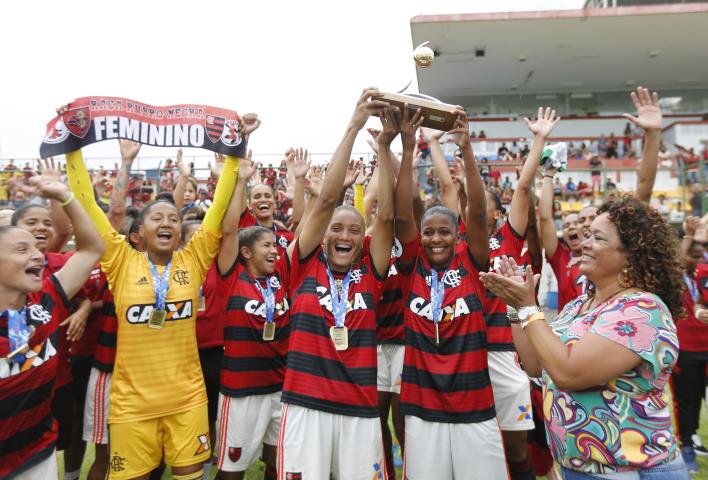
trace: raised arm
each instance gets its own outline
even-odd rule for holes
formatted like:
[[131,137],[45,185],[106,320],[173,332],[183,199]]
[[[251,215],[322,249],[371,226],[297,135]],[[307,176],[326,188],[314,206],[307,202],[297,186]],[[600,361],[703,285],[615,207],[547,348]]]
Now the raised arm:
[[222,235],[219,251],[217,258],[217,266],[220,274],[224,274],[230,270],[234,264],[238,256],[239,245],[238,240],[239,222],[243,207],[246,202],[246,191],[248,183],[253,173],[257,170],[258,166],[251,161],[252,156],[249,149],[248,155],[239,162],[237,182],[221,227]]
[[449,133],[454,135],[455,142],[461,150],[463,155],[468,198],[466,220],[466,228],[470,253],[480,267],[485,268],[488,264],[488,256],[489,240],[487,228],[487,220],[486,197],[484,183],[474,156],[470,141],[469,126],[464,110],[460,108],[458,112],[459,116],[455,123],[455,128]]
[[[48,252],[59,252],[64,246],[71,236],[71,222],[61,205],[59,201],[52,199],[50,202],[50,209],[53,226],[55,233],[50,244],[46,247]],[[40,175],[52,180],[61,182],[62,173],[60,168],[60,164],[55,162],[53,158],[49,158],[44,160],[39,160],[39,169]]]
[[522,168],[518,182],[511,201],[509,220],[512,228],[520,235],[525,235],[527,224],[531,190],[539,165],[541,154],[547,138],[560,119],[550,107],[543,108],[539,106],[537,118],[533,123],[530,118],[525,118],[526,123],[533,136],[532,145],[528,156]]
[[535,208],[533,199],[532,197],[528,207],[527,240],[527,249],[531,261],[531,265],[535,271],[540,272],[543,264],[542,251],[540,238],[537,226],[537,222]]
[[96,202],[90,177],[85,167],[81,150],[77,150],[66,154],[67,166],[67,174],[70,187],[79,202],[88,215],[101,236],[115,230],[111,225],[103,211]]
[[121,159],[121,164],[118,170],[111,195],[108,216],[109,221],[115,230],[120,230],[123,226],[126,208],[125,201],[127,195],[130,171],[133,163],[141,148],[141,144],[129,140],[119,139]]
[[637,176],[636,197],[640,200],[648,203],[650,201],[658,166],[661,137],[662,114],[659,105],[659,98],[656,92],[650,93],[648,89],[640,86],[636,92],[631,92],[631,99],[638,112],[636,117],[626,113],[622,115],[644,130],[644,145],[641,164]]
[[457,189],[455,185],[439,141],[445,132],[424,128],[423,133],[430,150],[430,155],[436,177],[440,186],[440,198],[441,204],[459,215]]
[[555,169],[545,169],[543,175],[543,180],[541,194],[539,202],[540,232],[540,238],[541,244],[548,258],[553,257],[559,244],[556,228],[553,217],[554,185],[554,181]]
[[364,91],[358,101],[353,115],[348,125],[344,136],[332,157],[320,194],[315,203],[313,210],[305,221],[306,225],[302,228],[298,242],[298,258],[305,258],[313,252],[321,242],[335,209],[338,205],[341,191],[354,142],[358,133],[364,126],[369,116],[376,114],[388,107],[387,103],[371,98],[381,95],[377,89],[369,88]]
[[68,298],[73,297],[81,288],[104,251],[104,243],[93,223],[79,202],[75,200],[75,196],[66,185],[53,179],[41,176],[34,176],[29,179],[30,185],[26,192],[34,195],[38,195],[60,202],[66,213],[72,223],[76,245],[76,253],[70,257],[67,262],[55,275]]
[[173,193],[174,202],[177,209],[180,213],[184,205],[184,195],[188,181],[191,175],[189,168],[183,163],[183,152],[181,148],[176,152],[176,164],[179,174]]
[[401,125],[401,134],[403,149],[401,165],[395,190],[395,235],[401,243],[405,244],[414,240],[417,235],[417,229],[414,212],[413,197],[418,196],[415,179],[417,172],[414,172],[413,165],[413,160],[415,148],[415,132],[413,132],[413,141],[411,146],[410,136],[413,126],[410,121]]
[[294,183],[294,189],[292,206],[293,210],[292,217],[292,226],[295,230],[303,218],[306,203],[305,196],[305,179],[310,167],[310,157],[307,149],[300,148],[292,152],[292,161],[287,161],[288,173],[288,177],[292,176],[292,180]]

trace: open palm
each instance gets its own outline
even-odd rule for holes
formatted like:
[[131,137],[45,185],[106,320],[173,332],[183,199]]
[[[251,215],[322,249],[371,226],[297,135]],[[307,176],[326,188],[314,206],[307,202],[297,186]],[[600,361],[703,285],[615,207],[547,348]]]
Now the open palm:
[[631,121],[636,125],[645,130],[657,130],[661,128],[662,114],[659,105],[659,100],[657,92],[650,93],[648,89],[640,86],[636,91],[630,94],[633,103],[637,111],[637,117],[626,113],[622,115]]
[[544,107],[539,107],[536,121],[532,121],[528,118],[524,118],[530,131],[535,135],[539,135],[544,137],[548,137],[554,127],[561,118],[556,116],[556,111],[550,107],[542,108]]

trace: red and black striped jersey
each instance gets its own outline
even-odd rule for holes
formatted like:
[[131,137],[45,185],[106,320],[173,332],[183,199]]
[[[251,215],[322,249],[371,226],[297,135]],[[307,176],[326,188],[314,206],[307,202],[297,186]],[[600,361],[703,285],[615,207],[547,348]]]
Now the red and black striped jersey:
[[588,281],[586,277],[580,273],[579,266],[579,262],[574,262],[571,266],[572,253],[568,247],[560,241],[552,258],[547,255],[547,260],[551,266],[557,280],[558,296],[558,311],[562,310],[566,304],[578,297],[586,291]]
[[[80,339],[71,343],[71,356],[93,356],[95,352],[102,326],[103,321],[103,317],[101,309],[96,309],[91,312],[87,320],[85,329]],[[108,288],[106,277],[97,265],[90,274],[82,289],[83,295],[93,302],[103,301],[104,290]]]
[[381,297],[376,311],[377,325],[377,340],[379,344],[404,344],[405,340],[405,334],[403,312],[403,298],[400,281],[396,263],[402,252],[402,248],[399,241],[395,238],[392,250],[391,262],[387,276],[383,283]]
[[469,252],[466,242],[460,242],[455,249],[455,255],[445,272],[437,272],[439,281],[445,285],[442,307],[442,318],[438,325],[439,339],[437,344],[431,299],[432,270],[422,250],[418,239],[404,246],[404,254],[398,262],[404,288],[405,308],[406,343],[400,402],[404,414],[416,416],[426,421],[452,423],[472,423],[485,421],[495,417],[494,401],[488,371],[486,329],[481,300],[484,296],[484,289],[479,279],[479,269]]
[[199,307],[204,306],[204,311],[198,309],[196,323],[196,333],[198,348],[203,349],[221,346],[224,346],[224,317],[223,319],[225,301],[227,292],[220,290],[223,282],[220,282],[216,258],[207,273],[204,281],[200,290],[200,296],[198,300]]
[[[514,347],[511,326],[507,316],[507,306],[505,302],[495,296],[492,292],[487,290],[483,301],[485,321],[487,326],[487,343],[489,351],[515,351]],[[499,230],[489,237],[489,271],[496,270],[503,255],[514,258],[517,263],[521,265],[521,254],[524,244],[524,237],[514,230],[507,219]]]
[[221,392],[231,397],[240,397],[272,393],[282,390],[285,375],[286,357],[290,332],[290,312],[287,291],[290,267],[287,255],[282,255],[276,263],[274,274],[269,277],[269,283],[275,297],[275,307],[273,321],[275,328],[275,335],[273,341],[266,341],[262,338],[266,321],[266,305],[263,297],[254,282],[259,281],[262,288],[266,288],[265,279],[256,280],[241,262],[237,262],[225,281],[228,298],[225,309],[224,333],[225,347],[221,373]]
[[[58,389],[72,383],[72,375],[70,361],[70,351],[71,343],[67,338],[66,334],[68,326],[64,326],[55,346],[58,352],[58,365],[56,374],[55,389]],[[60,270],[68,260],[74,252],[65,253],[45,252],[45,267],[43,271],[43,276],[45,280]],[[74,310],[72,305],[69,310]]]
[[102,297],[103,303],[100,313],[102,318],[101,323],[101,330],[98,339],[92,366],[105,373],[112,373],[114,366],[116,354],[117,336],[117,318],[112,294],[109,288],[105,288]]
[[708,306],[708,263],[699,263],[696,268],[696,279],[698,283],[701,292],[700,299],[700,303],[704,305],[704,306]]
[[54,451],[57,434],[56,423],[51,413],[51,404],[58,365],[57,343],[61,334],[57,326],[68,316],[70,303],[56,277],[51,275],[43,280],[42,290],[29,295],[26,313],[27,324],[36,327],[29,341],[30,349],[23,364],[11,363],[4,358],[10,353],[7,315],[0,316],[0,478],[8,478],[16,475],[47,458]]
[[377,393],[376,310],[380,296],[383,279],[374,269],[368,249],[364,249],[361,259],[352,267],[348,295],[348,305],[345,322],[348,332],[348,349],[336,351],[329,329],[335,325],[332,309],[332,301],[324,251],[319,247],[306,258],[293,261],[290,280],[291,306],[291,333],[282,401],[321,411],[358,417],[375,418],[379,416]]
[[[281,256],[286,254],[288,246],[294,239],[294,235],[290,230],[279,228],[275,223],[273,228],[279,255]],[[247,209],[242,215],[239,222],[239,230],[249,227],[260,225],[254,215]]]

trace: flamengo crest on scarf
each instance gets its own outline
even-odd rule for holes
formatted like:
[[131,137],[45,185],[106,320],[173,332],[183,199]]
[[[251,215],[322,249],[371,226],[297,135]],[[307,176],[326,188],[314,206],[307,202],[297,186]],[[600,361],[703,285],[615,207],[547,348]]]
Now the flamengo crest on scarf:
[[119,97],[82,97],[71,103],[65,113],[52,119],[47,125],[46,133],[40,148],[40,156],[44,158],[71,152],[93,143],[111,139],[127,139],[148,145],[166,147],[189,147],[202,148],[227,155],[238,157],[244,156],[246,145],[241,135],[238,113],[234,111],[208,106],[188,104],[158,107]]

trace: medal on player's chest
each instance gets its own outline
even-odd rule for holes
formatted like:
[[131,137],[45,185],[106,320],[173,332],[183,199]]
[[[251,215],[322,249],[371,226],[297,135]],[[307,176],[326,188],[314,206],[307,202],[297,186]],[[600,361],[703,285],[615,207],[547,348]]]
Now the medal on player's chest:
[[262,340],[266,342],[274,341],[275,337],[275,331],[276,331],[274,319],[275,303],[275,296],[271,284],[271,277],[266,277],[264,282],[266,286],[264,288],[258,280],[254,281],[256,288],[262,296],[266,309],[266,320],[263,327],[262,336]]
[[441,321],[442,313],[442,307],[445,291],[445,286],[444,281],[447,270],[443,273],[442,277],[438,280],[438,273],[435,269],[431,269],[431,310],[435,333],[435,344],[439,345],[440,341],[439,330],[439,322]]
[[154,329],[162,329],[165,325],[167,313],[165,304],[166,300],[166,296],[169,289],[169,277],[171,266],[171,260],[166,264],[162,275],[159,275],[157,268],[146,253],[146,255],[150,268],[152,279],[152,283],[155,295],[155,303],[148,323],[148,327]]
[[349,287],[351,280],[351,270],[349,270],[343,279],[335,279],[328,265],[327,271],[330,287],[330,294],[333,314],[335,325],[330,328],[329,332],[336,351],[340,351],[347,350],[349,345],[348,338],[348,329],[345,325],[348,302],[348,297]]

